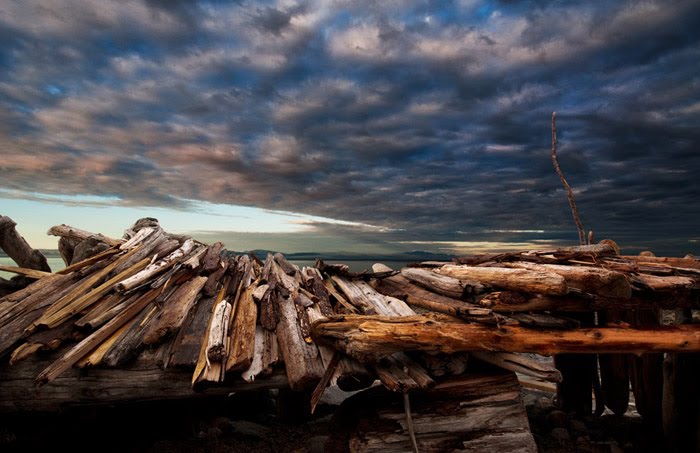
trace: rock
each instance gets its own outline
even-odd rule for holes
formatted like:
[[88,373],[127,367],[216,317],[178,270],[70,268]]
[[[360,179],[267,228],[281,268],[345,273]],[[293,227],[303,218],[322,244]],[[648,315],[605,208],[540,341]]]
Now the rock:
[[571,433],[578,436],[582,436],[587,434],[588,430],[586,426],[582,421],[578,420],[571,420],[569,423],[569,429],[573,432]]
[[564,412],[559,410],[551,411],[547,417],[547,420],[551,427],[556,428],[563,428],[567,426],[567,414]]
[[234,422],[230,419],[226,417],[218,417],[213,419],[211,423],[212,427],[218,428],[222,433],[227,434],[232,434],[235,430]]
[[536,403],[538,407],[544,410],[549,410],[553,408],[554,406],[553,400],[549,397],[539,397]]
[[307,444],[308,449],[308,453],[324,453],[325,449],[325,444],[329,436],[323,435],[317,435],[319,436],[314,436],[308,439]]
[[562,443],[567,442],[570,440],[570,435],[568,431],[564,428],[560,427],[558,427],[553,429],[550,433],[550,436],[554,439]]
[[577,453],[592,453],[595,451],[587,436],[579,436],[576,440],[575,447]]
[[270,435],[270,428],[260,424],[243,420],[232,420],[231,425],[233,429],[233,433],[237,435],[252,437],[260,439],[267,439]]

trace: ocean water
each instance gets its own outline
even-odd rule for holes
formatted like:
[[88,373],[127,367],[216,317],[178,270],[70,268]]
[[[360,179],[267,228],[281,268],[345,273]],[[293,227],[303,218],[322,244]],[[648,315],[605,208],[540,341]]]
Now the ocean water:
[[[66,267],[61,257],[51,257],[46,259],[52,271],[55,272],[60,270]],[[8,257],[4,257],[0,256],[0,265],[13,266],[17,265],[12,259]],[[0,271],[0,277],[7,279],[9,279],[17,274],[7,273],[9,272]]]
[[[370,271],[373,264],[378,261],[349,260],[341,263],[347,264],[352,272],[362,272],[364,269]],[[65,265],[62,259],[57,257],[46,258],[50,267],[53,272],[59,271],[65,267]],[[406,261],[383,261],[383,263],[393,269],[398,270],[405,266],[410,262]],[[308,260],[290,260],[290,262],[301,268],[305,266],[314,267],[314,261]],[[13,260],[8,257],[0,257],[0,265],[16,266]],[[0,271],[0,277],[7,279],[9,279],[15,275],[7,272]],[[338,261],[328,261],[325,263],[330,264]]]

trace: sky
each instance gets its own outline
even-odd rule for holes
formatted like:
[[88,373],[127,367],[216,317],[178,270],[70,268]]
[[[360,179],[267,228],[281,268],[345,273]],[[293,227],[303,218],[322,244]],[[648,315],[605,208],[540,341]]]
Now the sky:
[[117,237],[139,217],[157,217],[167,231],[193,234],[206,243],[222,239],[231,250],[266,248],[283,251],[380,253],[419,250],[464,254],[576,244],[578,237],[564,190],[551,165],[550,113],[557,111],[558,160],[574,192],[583,224],[597,239],[612,238],[626,251],[650,250],[668,256],[700,255],[700,1],[372,1],[356,0],[298,1],[0,0],[0,214],[11,216],[34,247],[55,248],[57,240],[44,235],[49,226],[64,223]]

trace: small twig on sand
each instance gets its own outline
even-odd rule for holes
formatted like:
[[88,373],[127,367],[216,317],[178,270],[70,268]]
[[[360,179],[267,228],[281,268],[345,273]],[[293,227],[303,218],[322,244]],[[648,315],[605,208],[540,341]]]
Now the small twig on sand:
[[580,245],[586,245],[586,237],[583,226],[580,219],[576,205],[573,192],[562,172],[558,163],[556,152],[556,112],[552,112],[552,158],[553,164],[558,175],[567,192],[568,201],[578,230]]

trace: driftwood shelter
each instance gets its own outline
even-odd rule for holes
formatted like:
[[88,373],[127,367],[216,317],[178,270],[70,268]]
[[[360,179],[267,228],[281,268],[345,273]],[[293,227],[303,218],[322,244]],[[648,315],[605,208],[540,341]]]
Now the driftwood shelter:
[[[6,294],[0,301],[0,411],[54,410],[66,404],[177,398],[260,388],[284,387],[312,393],[312,405],[328,384],[352,391],[367,388],[377,381],[400,396],[370,414],[333,447],[361,451],[410,451],[414,442],[420,451],[536,450],[520,397],[518,376],[556,383],[561,408],[591,414],[595,389],[596,412],[606,408],[620,415],[627,411],[631,386],[638,411],[684,447],[697,448],[700,400],[696,383],[700,375],[700,325],[692,323],[692,309],[700,308],[700,260],[621,255],[611,240],[593,246],[511,253],[423,263],[397,270],[378,264],[366,273],[351,273],[347,266],[318,264],[300,269],[279,254],[260,257],[226,251],[221,243],[209,245],[164,231],[155,219],[141,219],[118,240],[61,225],[50,230],[68,267],[54,274],[17,233],[13,221],[0,216],[0,247],[21,266],[1,269],[22,275],[24,284],[3,282]],[[555,368],[524,353],[555,356]],[[411,411],[406,414],[400,395],[410,398]],[[486,371],[471,366],[478,362],[494,365]]]

